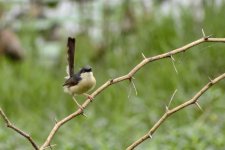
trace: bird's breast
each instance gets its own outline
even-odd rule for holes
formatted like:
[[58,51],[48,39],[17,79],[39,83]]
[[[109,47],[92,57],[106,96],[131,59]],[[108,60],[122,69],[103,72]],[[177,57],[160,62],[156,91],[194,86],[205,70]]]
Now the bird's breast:
[[81,75],[81,79],[82,78],[77,85],[69,87],[68,89],[69,93],[79,95],[77,94],[82,94],[87,92],[94,88],[95,84],[96,86],[96,81],[92,73],[92,72],[88,73],[85,73]]
[[88,91],[89,90],[90,90],[95,86],[96,82],[95,78],[93,76],[91,77],[86,78],[82,78],[82,80],[78,83],[80,86],[81,87]]

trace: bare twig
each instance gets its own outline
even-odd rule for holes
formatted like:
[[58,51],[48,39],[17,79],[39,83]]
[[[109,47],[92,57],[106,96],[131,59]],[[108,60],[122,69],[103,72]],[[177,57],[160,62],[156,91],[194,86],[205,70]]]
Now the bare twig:
[[[200,44],[206,42],[225,42],[225,38],[201,38],[188,44],[180,48],[178,48],[174,50],[155,56],[144,59],[138,64],[127,74],[114,79],[111,79],[106,82],[93,92],[90,96],[94,98],[108,87],[112,85],[113,84],[126,80],[128,80],[139,70],[145,65],[150,62],[151,62],[165,58],[170,58],[171,55],[177,54],[185,51],[192,47]],[[43,145],[41,146],[40,150],[42,150],[47,146],[49,145],[55,134],[62,125],[74,118],[82,114],[82,110],[80,109],[78,109],[78,110],[64,118],[61,121],[57,122],[49,134]],[[84,109],[89,105],[91,101],[90,99],[86,99],[82,106]]]
[[183,109],[192,104],[198,104],[197,101],[199,97],[203,94],[212,86],[225,78],[225,73],[222,74],[216,78],[205,85],[199,92],[194,95],[194,97],[187,101],[170,110],[166,111],[163,116],[159,119],[149,131],[149,132],[139,139],[130,145],[127,149],[128,150],[132,150],[139,145],[149,138],[150,138],[149,135],[153,135],[154,133],[162,124],[168,117],[180,110]]
[[18,133],[25,138],[31,143],[35,150],[39,150],[38,146],[37,145],[31,137],[31,136],[26,133],[15,126],[11,123],[1,108],[0,109],[0,117],[1,115],[6,124],[8,128],[10,128],[16,132]]

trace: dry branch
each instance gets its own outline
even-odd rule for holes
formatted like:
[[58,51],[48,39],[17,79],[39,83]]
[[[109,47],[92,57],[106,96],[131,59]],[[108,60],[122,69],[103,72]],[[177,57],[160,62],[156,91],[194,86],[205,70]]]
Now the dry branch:
[[[225,38],[208,38],[211,36],[205,36],[197,40],[182,47],[156,56],[146,58],[144,54],[142,54],[143,60],[138,64],[127,74],[114,79],[111,79],[106,82],[91,94],[91,97],[95,97],[108,87],[112,85],[113,84],[126,80],[132,80],[134,74],[145,65],[150,62],[166,58],[174,58],[171,56],[185,51],[192,47],[200,44],[206,42],[225,42]],[[8,119],[2,110],[1,108],[0,110],[0,114],[5,122],[6,122],[7,126],[15,131],[25,138],[31,143],[35,150],[43,150],[50,146],[50,144],[54,136],[61,126],[69,121],[74,118],[78,116],[83,114],[83,110],[79,109],[73,113],[67,116],[61,120],[57,122],[56,123],[49,134],[47,138],[44,142],[42,146],[39,148],[38,147],[30,136],[21,130],[15,127]],[[180,109],[184,108],[187,104],[185,103],[171,110],[168,110],[166,114],[162,116],[162,117],[159,121],[159,123],[157,122],[150,131],[150,133],[153,133],[159,126],[161,121],[162,122],[169,116],[174,113]],[[83,109],[84,109],[90,104],[91,100],[87,99],[82,105]],[[218,77],[210,82],[208,86],[211,86],[220,80],[220,78]],[[148,134],[144,136],[143,141],[148,138],[152,138],[152,134]],[[208,90],[203,88],[203,91],[199,91],[203,93],[205,89],[206,90]],[[136,146],[140,144],[139,142]],[[190,102],[189,101],[188,106]]]
[[[180,48],[155,56],[147,58],[142,54],[142,55],[144,59],[138,64],[127,74],[123,76],[113,79],[109,80],[99,87],[98,89],[94,91],[91,95],[93,98],[97,96],[99,94],[105,89],[109,86],[116,83],[126,80],[132,79],[132,76],[140,69],[145,65],[150,62],[158,60],[165,58],[171,58],[171,56],[179,53],[184,52],[190,48],[194,46],[198,45],[205,42],[225,42],[225,38],[213,38],[203,37]],[[70,120],[83,113],[81,109],[78,109],[77,111],[62,119],[62,120],[55,124],[55,125],[51,131],[43,145],[41,146],[40,150],[44,150],[42,149],[49,145],[55,134],[61,126]],[[83,109],[84,109],[90,104],[91,100],[89,99],[87,99],[82,105]]]
[[10,128],[18,133],[25,138],[31,143],[35,150],[39,150],[38,146],[37,145],[31,137],[31,136],[26,133],[15,126],[11,123],[1,108],[0,109],[0,114],[5,122],[8,128]]
[[167,110],[164,114],[154,125],[149,131],[149,132],[139,139],[132,144],[126,149],[128,150],[132,150],[139,145],[152,136],[154,133],[162,124],[168,117],[180,110],[190,105],[195,104],[199,107],[201,108],[197,102],[198,98],[208,90],[209,88],[225,78],[225,73],[223,73],[223,74],[219,76],[213,80],[212,80],[202,88],[199,92],[194,95],[194,97],[187,101],[170,110]]

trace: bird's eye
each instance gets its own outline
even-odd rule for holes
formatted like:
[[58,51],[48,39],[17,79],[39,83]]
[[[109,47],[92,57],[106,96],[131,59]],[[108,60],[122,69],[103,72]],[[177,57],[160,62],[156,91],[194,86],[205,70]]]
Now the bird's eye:
[[85,72],[91,72],[91,68],[87,68],[89,69],[85,69]]
[[91,72],[92,70],[92,68],[90,67],[83,67],[80,71],[80,73]]

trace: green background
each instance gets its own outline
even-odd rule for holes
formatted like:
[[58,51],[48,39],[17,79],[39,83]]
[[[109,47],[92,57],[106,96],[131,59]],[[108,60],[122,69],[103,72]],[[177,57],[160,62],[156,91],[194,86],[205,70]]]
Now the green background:
[[[137,139],[146,133],[163,114],[174,90],[178,90],[170,107],[176,106],[188,100],[209,81],[209,77],[213,78],[225,72],[225,43],[203,43],[185,52],[174,56],[178,75],[174,70],[171,59],[164,59],[148,64],[135,74],[134,82],[138,92],[136,96],[132,85],[125,81],[111,86],[98,95],[85,111],[86,117],[80,116],[67,123],[58,131],[51,144],[56,144],[55,150],[120,149],[124,149]],[[76,57],[75,61],[76,70],[87,64],[92,65],[97,82],[95,89],[104,83],[109,79],[118,77],[126,74],[143,59],[140,53],[144,53],[146,57],[154,56],[182,46],[202,37],[201,29],[203,28],[206,34],[215,37],[225,37],[225,20],[225,2],[218,5],[210,0],[201,4],[204,15],[202,19],[197,18],[191,7],[180,7],[179,19],[172,13],[163,16],[158,9],[163,3],[155,3],[150,13],[133,14],[135,19],[130,30],[123,30],[120,24],[127,17],[126,12],[128,5],[127,0],[105,14],[105,22],[103,39],[99,46],[86,32],[72,35],[77,38]],[[21,19],[14,20],[20,23],[20,28],[16,32],[23,47],[27,50],[25,59],[20,62],[15,62],[3,56],[0,57],[0,105],[10,119],[16,126],[29,133],[39,146],[43,143],[55,123],[55,119],[59,120],[77,110],[71,97],[62,91],[62,85],[64,81],[66,61],[66,38],[71,33],[64,33],[60,40],[53,42],[60,51],[53,57],[44,57],[38,51],[46,47],[45,43],[40,45],[34,42],[39,37],[45,39],[50,33],[42,32],[34,25],[39,24],[39,20],[30,16],[26,16]],[[178,112],[161,125],[151,140],[147,140],[137,148],[139,150],[146,149],[184,149],[213,150],[225,149],[225,107],[224,103],[225,97],[225,82],[223,81],[210,89],[199,99],[199,103],[203,109],[203,113],[194,105]],[[32,150],[30,143],[12,130],[6,127],[2,119],[0,119],[0,150]],[[23,3],[0,3],[5,12],[14,5],[23,5]],[[46,32],[55,20],[46,18]],[[120,32],[116,32],[110,29],[109,23],[115,23]],[[92,26],[89,19],[78,22],[88,27]],[[128,4],[131,10],[139,3],[132,1]],[[84,102],[84,97],[79,95],[78,99],[80,103]],[[63,24],[68,18],[64,18],[59,22]],[[54,51],[54,47],[50,47],[49,51]],[[129,99],[128,96],[131,88],[131,93]],[[76,25],[76,20],[72,20]]]

